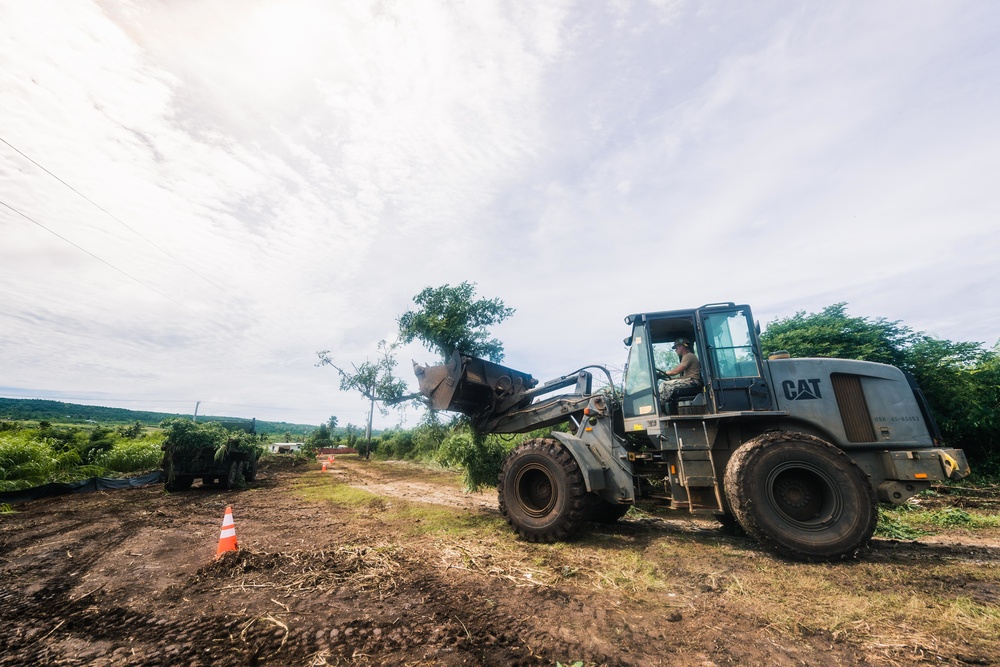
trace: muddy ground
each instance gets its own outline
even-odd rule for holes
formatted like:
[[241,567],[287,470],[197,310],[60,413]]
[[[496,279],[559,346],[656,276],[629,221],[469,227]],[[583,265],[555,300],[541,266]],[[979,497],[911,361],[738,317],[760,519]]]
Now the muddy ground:
[[[339,457],[324,473],[316,465],[267,467],[249,489],[231,492],[207,488],[168,494],[158,487],[67,496],[18,504],[14,514],[0,515],[0,665],[556,665],[837,665],[1000,664],[1000,552],[995,535],[953,533],[911,542],[880,540],[855,560],[833,564],[802,564],[782,560],[743,538],[722,535],[713,522],[666,515],[639,514],[613,526],[594,526],[575,543],[538,546],[518,541],[501,521],[493,494],[464,494],[452,473]],[[232,506],[240,550],[214,559],[225,507]]]

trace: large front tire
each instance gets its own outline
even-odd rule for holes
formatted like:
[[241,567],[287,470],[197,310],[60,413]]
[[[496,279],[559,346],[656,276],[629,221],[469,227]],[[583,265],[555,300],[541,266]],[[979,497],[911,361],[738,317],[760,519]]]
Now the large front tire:
[[498,481],[499,509],[509,524],[523,538],[532,542],[554,542],[572,537],[587,518],[586,490],[582,474],[575,460],[562,444],[552,439],[533,439],[523,443],[513,450],[504,461]]
[[749,535],[789,557],[806,560],[831,560],[850,556],[869,543],[877,522],[877,499],[867,476],[843,451],[812,435],[788,432],[766,433],[744,444],[734,453],[727,466],[725,477],[726,496],[734,516]]

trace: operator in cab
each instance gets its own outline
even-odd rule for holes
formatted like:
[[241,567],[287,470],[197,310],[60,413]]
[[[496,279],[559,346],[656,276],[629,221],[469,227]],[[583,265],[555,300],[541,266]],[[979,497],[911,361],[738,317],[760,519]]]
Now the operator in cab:
[[684,337],[676,339],[673,348],[679,359],[678,365],[667,371],[656,371],[663,377],[658,385],[661,401],[665,404],[675,400],[676,396],[686,389],[698,389],[702,387],[702,381],[700,371],[700,363],[697,357],[691,349],[691,341]]

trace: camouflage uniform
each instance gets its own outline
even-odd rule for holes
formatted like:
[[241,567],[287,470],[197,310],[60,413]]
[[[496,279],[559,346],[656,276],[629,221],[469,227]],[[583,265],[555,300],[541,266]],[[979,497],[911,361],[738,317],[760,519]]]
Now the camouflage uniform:
[[661,380],[658,386],[661,399],[665,404],[673,400],[675,395],[679,390],[689,388],[700,388],[702,384],[701,380],[697,378],[683,378]]

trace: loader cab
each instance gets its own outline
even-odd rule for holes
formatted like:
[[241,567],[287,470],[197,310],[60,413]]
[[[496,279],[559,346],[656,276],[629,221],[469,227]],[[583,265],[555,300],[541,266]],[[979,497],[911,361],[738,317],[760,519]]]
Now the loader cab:
[[659,396],[657,371],[664,371],[674,368],[680,361],[674,349],[675,340],[682,338],[692,341],[692,350],[701,358],[701,345],[696,333],[697,322],[694,310],[687,310],[628,316],[626,322],[632,324],[632,335],[624,341],[630,349],[625,373],[623,397],[623,415],[626,431],[653,430],[667,411]]
[[672,369],[679,362],[672,345],[679,337],[692,340],[692,350],[700,360],[703,389],[700,395],[684,397],[705,406],[693,412],[713,414],[727,412],[773,410],[773,401],[763,374],[763,367],[756,329],[749,306],[730,303],[708,305],[695,309],[631,315],[625,321],[632,326],[632,335],[624,340],[629,349],[623,389],[623,414],[626,432],[656,429],[660,419],[671,416],[660,400],[656,371]]

